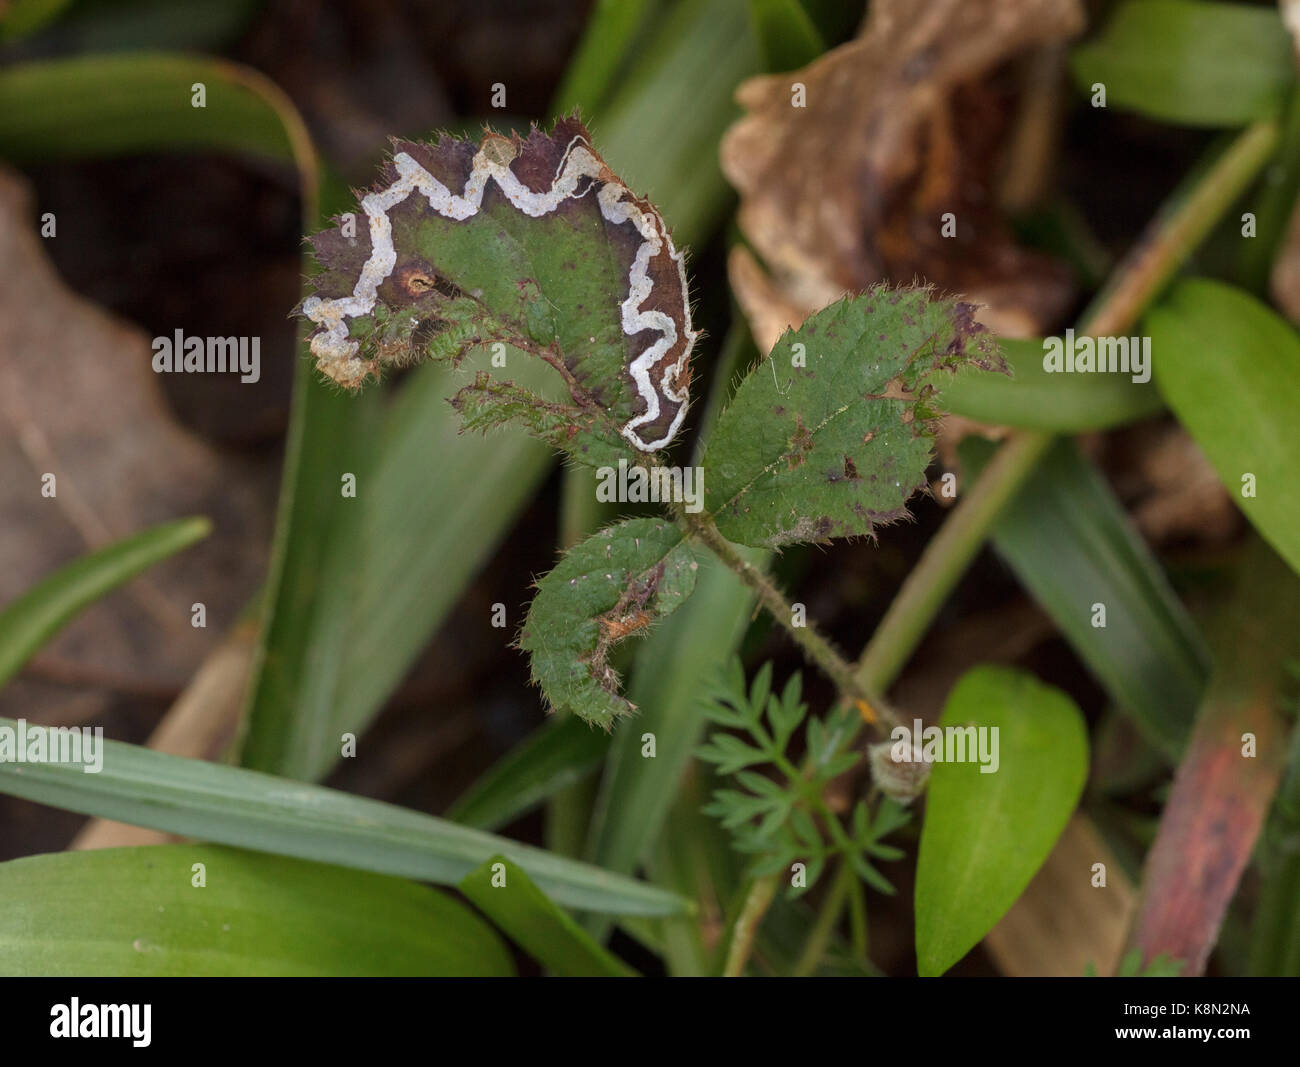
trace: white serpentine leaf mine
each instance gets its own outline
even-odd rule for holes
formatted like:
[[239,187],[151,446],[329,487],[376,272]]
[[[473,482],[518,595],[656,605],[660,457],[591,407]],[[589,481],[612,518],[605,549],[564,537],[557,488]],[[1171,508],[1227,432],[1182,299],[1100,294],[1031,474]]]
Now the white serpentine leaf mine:
[[[698,334],[692,329],[684,262],[658,213],[617,181],[583,136],[575,136],[567,146],[550,188],[538,193],[526,187],[509,167],[514,151],[503,137],[486,139],[473,158],[472,170],[460,195],[455,194],[404,151],[392,157],[399,178],[385,188],[369,193],[360,203],[368,218],[372,252],[360,273],[351,296],[336,298],[309,297],[302,305],[303,314],[320,328],[311,338],[311,349],[323,372],[346,384],[357,384],[358,342],[349,338],[346,319],[367,316],[375,307],[378,287],[391,275],[397,259],[388,212],[416,191],[424,196],[434,211],[446,218],[461,221],[478,214],[489,179],[494,180],[512,206],[532,218],[553,213],[564,200],[584,196],[597,186],[601,215],[612,224],[631,223],[642,237],[629,271],[627,296],[621,303],[621,329],[628,337],[647,330],[656,332],[659,338],[632,359],[627,369],[646,409],[623,424],[621,434],[638,449],[648,452],[663,448],[674,438],[685,416],[689,390],[677,387]],[[678,270],[682,297],[681,332],[686,342],[677,359],[664,368],[656,384],[650,372],[680,338],[675,317],[655,309],[641,310],[654,288],[649,263],[665,249]],[[662,398],[680,406],[665,432],[655,440],[643,440],[638,429],[659,419]],[[579,192],[583,178],[593,182]]]

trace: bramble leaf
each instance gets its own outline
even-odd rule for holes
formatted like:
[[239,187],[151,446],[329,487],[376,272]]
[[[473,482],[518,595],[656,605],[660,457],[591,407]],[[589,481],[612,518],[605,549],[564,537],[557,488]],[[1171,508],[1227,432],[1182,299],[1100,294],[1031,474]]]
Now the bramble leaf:
[[924,484],[924,473],[930,458],[935,415],[929,403],[940,373],[973,364],[988,370],[1006,369],[993,337],[975,319],[973,305],[934,299],[927,288],[895,289],[881,286],[856,298],[847,298],[811,316],[800,329],[787,332],[741,384],[708,441],[703,463],[709,477],[705,506],[726,538],[743,544],[773,548],[791,543],[872,534],[877,526],[905,517],[907,499]]
[[[521,417],[526,427],[583,461],[603,463],[609,450],[624,456],[663,448],[676,434],[686,411],[693,339],[683,259],[654,206],[629,192],[591,147],[590,136],[577,118],[564,118],[546,135],[534,127],[527,139],[486,131],[480,145],[445,135],[434,145],[394,140],[394,155],[356,211],[312,239],[322,269],[300,311],[317,326],[310,343],[321,372],[347,387],[358,387],[381,368],[429,357],[457,361],[472,347],[487,345],[509,365],[507,346],[546,360],[559,374],[573,406],[547,404],[525,392],[490,389],[481,376],[456,405],[477,429]],[[577,444],[601,443],[598,460]]]
[[541,687],[551,710],[568,710],[608,730],[616,718],[636,710],[619,692],[617,673],[607,664],[610,647],[627,636],[646,633],[651,622],[674,611],[693,592],[697,565],[691,546],[683,543],[681,531],[669,521],[635,518],[605,529],[576,546],[540,583],[517,644],[531,655],[532,679]]

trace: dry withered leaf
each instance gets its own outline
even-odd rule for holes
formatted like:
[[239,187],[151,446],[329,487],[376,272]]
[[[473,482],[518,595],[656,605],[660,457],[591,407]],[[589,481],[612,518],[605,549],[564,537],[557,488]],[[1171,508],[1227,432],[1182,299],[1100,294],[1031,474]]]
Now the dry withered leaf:
[[[748,113],[728,133],[720,150],[724,172],[742,195],[739,224],[772,273],[768,280],[743,251],[732,259],[733,284],[762,341],[792,309],[805,314],[883,279],[906,283],[918,277],[987,307],[982,320],[1003,335],[1033,335],[1062,313],[1071,293],[1068,273],[1061,264],[1017,246],[999,214],[994,190],[1007,111],[986,75],[1021,52],[1067,39],[1084,26],[1079,0],[877,0],[859,38],[825,54],[802,71],[752,79],[741,85],[736,97]],[[941,217],[949,211],[956,215],[956,236],[942,236]],[[805,107],[792,106],[794,84],[804,86]]]
[[[5,283],[0,288],[0,504],[6,517],[0,536],[0,604],[8,603],[50,571],[91,550],[165,520],[202,513],[214,519],[215,532],[205,541],[161,565],[83,613],[37,657],[67,668],[66,685],[48,680],[63,670],[27,671],[0,693],[0,714],[40,721],[60,718],[69,696],[78,692],[78,718],[93,717],[103,709],[109,689],[180,688],[246,604],[264,567],[275,488],[273,471],[218,453],[173,421],[152,368],[149,337],[68,290],[50,264],[33,225],[37,218],[28,190],[18,177],[0,170],[0,261],[6,265]],[[191,606],[206,605],[206,629],[191,627]],[[42,475],[55,475],[55,496],[42,496]]]

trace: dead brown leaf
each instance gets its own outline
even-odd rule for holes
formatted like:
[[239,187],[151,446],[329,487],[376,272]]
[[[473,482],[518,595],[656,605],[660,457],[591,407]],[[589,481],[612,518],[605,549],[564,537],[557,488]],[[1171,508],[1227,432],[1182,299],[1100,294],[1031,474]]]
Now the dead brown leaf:
[[[831,51],[801,71],[749,79],[736,95],[748,113],[725,136],[720,154],[724,171],[741,194],[739,225],[770,271],[769,278],[747,252],[731,258],[732,282],[762,347],[785,323],[883,279],[904,283],[920,278],[986,306],[982,321],[1006,336],[1032,336],[1064,312],[1072,291],[1065,266],[1016,245],[999,211],[995,188],[1009,110],[990,73],[1022,52],[1070,38],[1084,26],[1079,0],[877,0],[859,38]],[[952,212],[956,234],[943,236],[942,217]],[[800,85],[806,106],[793,106]]]

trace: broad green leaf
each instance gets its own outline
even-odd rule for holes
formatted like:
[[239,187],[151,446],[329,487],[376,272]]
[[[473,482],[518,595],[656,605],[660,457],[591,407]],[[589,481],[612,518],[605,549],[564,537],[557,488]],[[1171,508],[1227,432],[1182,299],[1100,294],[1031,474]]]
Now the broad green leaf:
[[782,335],[767,358],[745,378],[708,439],[703,464],[706,474],[706,506],[726,538],[750,546],[775,548],[786,544],[873,533],[877,527],[906,516],[906,500],[923,485],[933,439],[933,415],[928,399],[942,373],[972,363],[992,370],[1003,366],[994,340],[974,319],[972,305],[932,299],[929,290],[877,287],[867,294],[843,300],[809,317],[799,329]]
[[1235,503],[1274,549],[1300,574],[1300,496],[1295,489],[1295,458],[1300,446],[1300,340],[1292,326],[1253,297],[1230,286],[1202,279],[1181,280],[1148,314],[1144,322],[1151,339],[1155,378],[1166,401],[1206,454]]
[[211,530],[211,522],[205,518],[189,518],[161,524],[77,559],[47,576],[0,612],[0,686],[8,681],[27,660],[82,610],[104,595],[166,558],[206,537]]
[[1020,671],[997,667],[978,667],[964,675],[949,695],[941,719],[941,727],[996,729],[997,770],[986,774],[980,761],[933,763],[919,848],[915,901],[918,970],[921,976],[938,976],[962,959],[1009,910],[1047,857],[1066,824],[1082,792],[1088,765],[1088,740],[1082,715],[1069,696]]
[[564,789],[588,778],[603,761],[610,742],[605,734],[593,730],[581,719],[572,716],[551,719],[514,747],[467,790],[445,814],[449,820],[488,831],[498,829]]
[[300,311],[317,326],[310,343],[320,371],[347,387],[358,387],[383,364],[410,362],[424,354],[451,359],[473,344],[512,345],[556,368],[572,402],[556,405],[522,389],[490,388],[486,372],[463,391],[456,404],[473,428],[505,424],[531,408],[539,413],[524,424],[577,459],[599,466],[622,454],[660,449],[674,437],[685,414],[693,339],[683,262],[655,208],[626,188],[592,148],[591,136],[576,118],[558,120],[549,136],[534,128],[527,139],[486,132],[480,146],[445,135],[435,144],[396,141],[393,158],[361,205],[370,224],[358,229],[354,212],[312,240],[321,271]]
[[945,411],[986,423],[1065,434],[1110,428],[1152,416],[1163,409],[1163,402],[1154,382],[1134,383],[1130,375],[1113,374],[1049,373],[1043,368],[1043,345],[1041,340],[1001,340],[1000,345],[1013,376],[989,374],[976,367],[965,367],[939,391],[938,403]]
[[793,70],[810,63],[825,51],[826,46],[813,22],[798,0],[749,0],[750,14],[764,59],[764,69],[775,72]]
[[518,644],[530,654],[533,681],[540,686],[552,710],[569,710],[589,722],[609,729],[616,718],[633,712],[636,708],[618,693],[618,676],[608,662],[610,648],[625,637],[643,632],[653,621],[674,611],[693,592],[698,564],[691,547],[683,543],[680,530],[670,521],[638,518],[601,531],[574,548],[540,581]]
[[[1170,762],[1176,760],[1186,739],[1209,673],[1210,657],[1200,633],[1169,584],[1161,566],[1136,530],[1106,481],[1070,441],[1055,443],[1020,492],[996,520],[992,533],[995,548],[1120,707]],[[994,451],[990,443],[969,438],[959,448],[966,479],[975,479]],[[1106,606],[1106,627],[1093,626],[1094,604]]]
[[633,970],[602,947],[570,916],[551,901],[527,876],[523,870],[502,856],[494,856],[466,877],[458,887],[465,897],[533,958],[557,975],[563,977],[635,977]]
[[[574,908],[616,914],[671,915],[687,910],[687,903],[669,892],[513,841],[390,804],[238,768],[167,755],[134,745],[104,740],[102,766],[98,773],[85,773],[81,764],[0,763],[0,792],[55,807],[214,842],[453,886],[486,859],[499,853],[521,866],[555,902]],[[17,728],[13,721],[0,718],[0,727]]]
[[1089,95],[1097,83],[1105,86],[1107,106],[1134,110],[1158,120],[1194,126],[1237,126],[1276,111],[1295,75],[1291,40],[1276,9],[1246,4],[1181,0],[1129,0],[1120,4],[1098,37],[1076,48],[1071,61],[1076,82]]
[[[444,893],[392,877],[224,847],[184,844],[48,854],[0,863],[0,891],[7,903],[0,916],[0,973],[25,976],[457,976],[509,976],[515,972],[508,951],[488,925],[463,904]],[[195,886],[195,864],[202,864],[203,886]]]

